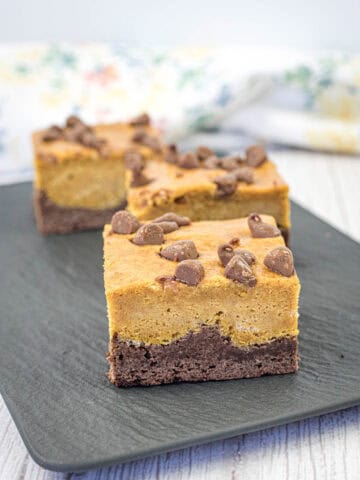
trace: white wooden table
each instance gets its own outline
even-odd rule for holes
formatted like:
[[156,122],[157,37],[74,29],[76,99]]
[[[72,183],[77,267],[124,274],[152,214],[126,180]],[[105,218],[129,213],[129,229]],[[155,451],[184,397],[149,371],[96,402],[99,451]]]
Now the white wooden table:
[[[46,471],[37,466],[29,456],[0,396],[0,480],[62,480],[66,479],[101,480],[148,480],[152,479],[215,480],[219,479],[266,480],[296,479],[300,480],[323,479],[360,480],[360,406],[335,413],[287,425],[183,450],[115,467],[93,471],[82,474],[63,474]],[[360,158],[289,151],[281,151],[272,156],[291,186],[292,198],[355,239],[360,241]]]

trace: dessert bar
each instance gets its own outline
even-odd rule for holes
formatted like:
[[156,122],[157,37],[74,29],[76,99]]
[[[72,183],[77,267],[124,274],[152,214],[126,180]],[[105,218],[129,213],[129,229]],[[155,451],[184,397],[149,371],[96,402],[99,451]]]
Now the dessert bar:
[[[288,194],[288,186],[277,171],[276,167],[269,159],[264,149],[260,146],[249,147],[243,156],[233,155],[220,158],[209,148],[200,145],[195,152],[179,153],[175,145],[166,146],[162,160],[144,159],[138,154],[136,163],[133,158],[127,164],[127,182],[129,186],[128,209],[141,220],[150,220],[171,210],[180,215],[190,216],[193,221],[210,220],[221,220],[244,217],[255,211],[273,216],[287,241],[290,228],[290,208]],[[137,180],[140,167],[142,175],[140,184]]]
[[116,123],[91,127],[75,116],[68,117],[64,127],[54,126],[33,134],[35,176],[33,201],[36,220],[39,231],[44,234],[57,233],[68,233],[76,231],[103,227],[105,223],[109,222],[114,212],[126,206],[126,197],[124,152],[138,152],[144,158],[157,157],[161,151],[159,133],[151,127],[148,115],[144,114],[126,123]]
[[110,365],[109,378],[116,386],[152,385],[184,381],[224,380],[294,372],[298,367],[297,339],[298,333],[298,301],[300,286],[295,270],[291,251],[287,248],[274,219],[270,216],[253,214],[246,218],[220,221],[191,222],[189,218],[171,212],[142,224],[131,212],[119,211],[113,216],[111,224],[104,227],[104,274],[110,336],[108,360]]

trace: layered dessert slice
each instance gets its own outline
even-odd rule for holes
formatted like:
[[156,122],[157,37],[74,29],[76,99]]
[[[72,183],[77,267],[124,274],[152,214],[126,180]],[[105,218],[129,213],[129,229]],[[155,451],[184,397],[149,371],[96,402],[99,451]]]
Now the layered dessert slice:
[[177,214],[190,216],[194,221],[209,220],[220,220],[245,217],[255,210],[273,216],[287,241],[290,227],[290,207],[288,193],[288,186],[278,172],[275,165],[269,160],[265,150],[260,146],[249,147],[243,156],[235,155],[219,158],[207,147],[199,147],[195,152],[179,153],[174,144],[167,147],[162,161],[146,160],[143,172],[149,180],[147,184],[135,185],[132,178],[136,173],[130,164],[127,173],[127,180],[130,187],[128,198],[128,209],[141,220],[149,220],[172,210]]
[[124,157],[125,153],[138,152],[144,159],[158,156],[161,150],[160,133],[151,127],[149,117],[144,114],[126,123],[117,123],[92,127],[88,126],[76,116],[68,117],[64,127],[53,126],[45,130],[33,134],[35,177],[33,203],[38,228],[41,233],[68,233],[73,231],[100,228],[110,221],[113,213],[126,205],[125,167]]
[[111,225],[106,225],[104,231],[104,274],[110,336],[108,360],[110,365],[109,378],[116,386],[152,385],[184,381],[224,380],[294,372],[298,367],[298,301],[300,286],[294,267],[291,251],[287,248],[274,219],[268,216],[253,214],[246,218],[221,221],[192,222],[187,218],[170,212],[143,225],[131,212],[124,211],[115,213]]

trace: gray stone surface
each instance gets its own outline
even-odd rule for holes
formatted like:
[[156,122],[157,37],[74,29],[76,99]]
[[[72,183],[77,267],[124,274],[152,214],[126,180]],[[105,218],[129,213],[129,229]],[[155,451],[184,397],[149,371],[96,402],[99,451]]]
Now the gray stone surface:
[[100,231],[44,238],[37,234],[32,217],[30,185],[24,184],[0,189],[0,309],[0,389],[28,448],[37,462],[52,470],[74,471],[128,460],[160,452],[230,436],[335,410],[359,403],[360,362],[358,350],[360,334],[359,310],[360,250],[359,245],[297,206],[293,206],[292,246],[298,273],[302,281],[300,354],[302,358],[298,374],[257,379],[201,384],[185,384],[124,390],[112,387],[106,378],[107,323],[102,281],[102,241]]

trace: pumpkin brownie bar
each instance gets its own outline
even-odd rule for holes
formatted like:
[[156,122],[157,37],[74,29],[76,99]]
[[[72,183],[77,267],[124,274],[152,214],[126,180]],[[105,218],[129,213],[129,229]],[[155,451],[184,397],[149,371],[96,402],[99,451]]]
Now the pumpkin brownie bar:
[[128,195],[128,209],[141,220],[149,220],[171,210],[180,215],[189,215],[194,221],[209,220],[221,220],[244,217],[256,210],[274,217],[286,240],[290,229],[290,207],[288,193],[290,189],[278,172],[275,165],[269,160],[264,149],[259,146],[249,147],[244,156],[235,155],[219,158],[208,147],[200,147],[194,152],[180,154],[175,145],[169,145],[162,161],[156,160],[144,161],[143,172],[149,183],[138,185],[132,181],[135,171],[132,163],[128,164],[127,179],[130,188]]
[[33,201],[36,220],[39,231],[44,234],[69,232],[103,227],[105,223],[109,222],[114,212],[126,206],[126,197],[124,152],[136,151],[145,158],[156,157],[161,150],[159,133],[151,127],[149,117],[144,114],[126,123],[117,123],[92,127],[88,126],[77,117],[72,116],[67,119],[64,128],[53,126],[47,129],[33,133],[35,178]]
[[106,225],[104,231],[104,274],[110,337],[108,360],[110,365],[109,378],[116,386],[152,385],[184,381],[222,380],[294,372],[298,367],[297,345],[299,280],[294,269],[291,251],[284,246],[284,241],[272,217],[253,214],[248,218],[219,221],[190,222],[188,218],[169,213],[142,226],[136,217],[125,210],[114,215],[111,225]]

